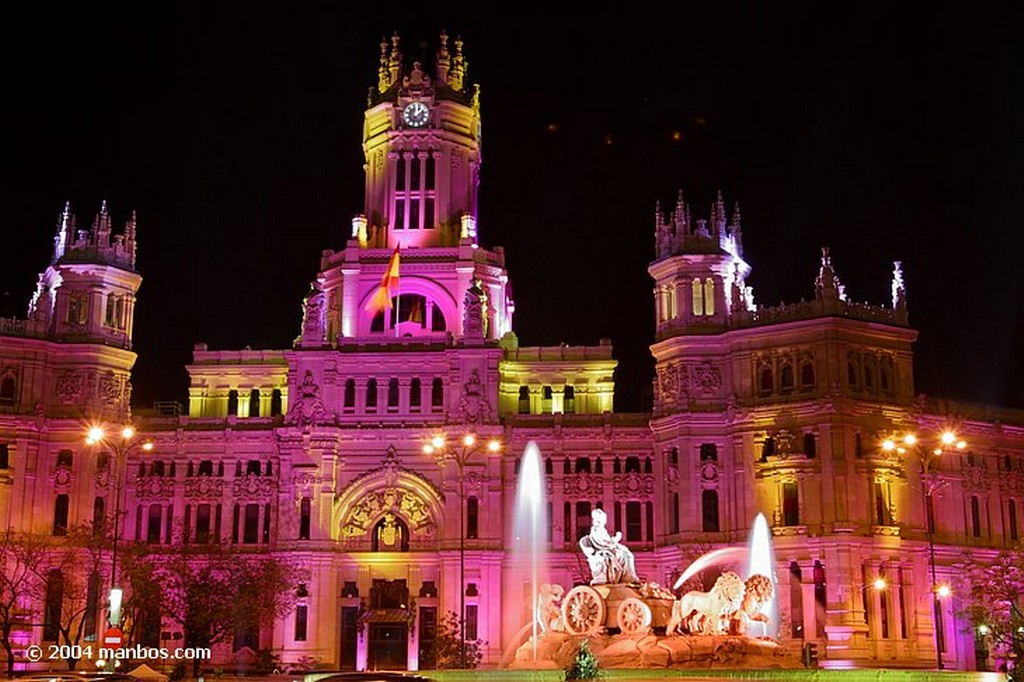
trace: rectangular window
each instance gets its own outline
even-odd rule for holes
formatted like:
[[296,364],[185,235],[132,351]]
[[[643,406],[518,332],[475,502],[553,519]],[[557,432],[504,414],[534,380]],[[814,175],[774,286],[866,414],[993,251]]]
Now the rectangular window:
[[436,161],[432,156],[428,156],[425,161],[426,166],[425,179],[425,189],[429,191],[435,189],[435,177],[436,173],[435,171]]
[[148,509],[146,542],[150,544],[159,544],[161,540],[162,520],[162,507],[157,504],[152,504]]
[[407,163],[405,158],[400,156],[397,160],[396,167],[396,176],[395,187],[397,191],[403,191],[406,187],[406,169]]
[[563,542],[567,544],[571,543],[573,539],[572,536],[572,515],[571,502],[564,502],[563,517]]
[[626,504],[626,542],[642,542],[642,514],[641,503],[638,501],[628,501]]
[[893,525],[893,520],[889,500],[889,493],[888,484],[883,482],[875,482],[874,486],[875,500],[875,507],[876,525],[885,526],[889,526]]
[[7,470],[10,466],[10,454],[9,445],[5,443],[0,443],[0,470]]
[[394,229],[400,230],[405,228],[405,209],[406,199],[397,197],[395,205],[395,212]]
[[53,536],[62,536],[67,535],[69,506],[69,496],[66,494],[60,494],[56,496],[54,512],[53,531]]
[[1012,541],[1018,541],[1018,532],[1017,515],[1016,502],[1013,500],[1008,500],[1008,517],[1009,539]]
[[591,505],[589,501],[577,501],[575,506],[576,518],[576,541],[588,535],[590,530],[590,523]]
[[467,517],[466,530],[466,537],[469,539],[478,539],[479,517],[479,503],[477,497],[473,496],[467,499],[466,513]]
[[421,172],[423,160],[417,156],[410,159],[410,178],[409,191],[416,192],[421,189]]
[[719,514],[719,498],[717,490],[704,490],[702,493],[702,528],[703,532],[720,532]]
[[972,496],[970,501],[971,511],[971,524],[972,536],[976,538],[981,538],[980,506],[978,496]]
[[196,531],[195,535],[197,543],[204,544],[210,542],[211,518],[211,508],[209,504],[198,504],[196,510]]
[[432,197],[427,197],[424,201],[424,212],[423,225],[424,229],[432,229],[435,225],[435,199]]
[[783,525],[788,526],[795,526],[800,525],[799,510],[799,499],[798,484],[794,482],[782,483],[783,493]]
[[258,504],[246,504],[244,512],[243,543],[248,544],[257,544],[259,537],[259,513],[260,509]]
[[409,203],[409,215],[408,228],[411,230],[419,229],[420,225],[420,200],[417,198],[412,198]]
[[304,604],[296,605],[295,635],[293,640],[298,641],[306,641],[307,633],[307,628],[308,606]]
[[269,543],[271,526],[271,507],[268,502],[264,507],[263,524],[262,541],[264,544]]
[[300,504],[300,514],[299,535],[299,539],[307,540],[310,539],[311,515],[311,501],[309,497],[304,497]]
[[470,640],[475,640],[478,636],[478,606],[475,604],[468,604],[466,607],[466,638]]

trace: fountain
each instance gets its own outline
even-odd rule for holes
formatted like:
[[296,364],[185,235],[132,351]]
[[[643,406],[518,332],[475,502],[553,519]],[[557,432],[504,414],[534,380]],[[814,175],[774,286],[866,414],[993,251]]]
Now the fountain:
[[[577,584],[567,591],[560,585],[538,584],[536,571],[539,543],[533,544],[533,622],[521,629],[505,658],[505,664],[522,668],[565,667],[585,638],[602,666],[610,668],[710,668],[714,669],[801,668],[800,660],[767,634],[777,628],[774,570],[770,530],[762,514],[755,519],[748,546],[717,549],[700,557],[684,570],[672,591],[637,577],[632,552],[621,543],[621,532],[606,529],[607,518],[600,508],[591,512],[592,529],[579,543],[593,576],[588,584]],[[680,596],[678,589],[692,576],[709,567],[744,564],[745,579],[732,570],[724,570],[709,592],[694,590]],[[527,463],[524,456],[517,507],[517,529],[523,503],[530,500]],[[760,638],[748,632],[750,624],[761,623]],[[532,499],[540,503],[539,480]],[[536,465],[539,479],[539,455]]]
[[[539,580],[540,563],[545,541],[541,532],[541,516],[544,512],[544,487],[541,454],[536,442],[530,441],[525,448],[521,462],[517,487],[514,520],[515,551],[524,559],[529,568],[531,617],[529,626],[531,633],[532,653],[531,660],[536,662],[536,650],[541,619],[538,612]],[[517,639],[521,638],[526,632],[521,632]]]

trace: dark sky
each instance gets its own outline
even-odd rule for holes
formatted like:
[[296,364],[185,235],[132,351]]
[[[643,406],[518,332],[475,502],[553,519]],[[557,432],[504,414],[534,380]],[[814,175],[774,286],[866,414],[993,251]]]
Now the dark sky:
[[745,244],[757,303],[772,304],[812,297],[820,246],[828,246],[851,299],[887,302],[892,259],[904,261],[912,324],[922,332],[915,349],[917,391],[1024,407],[1024,320],[1019,262],[1024,226],[1024,15],[1019,8],[905,3],[754,3],[743,5],[679,3],[671,14],[629,3],[630,13],[551,14],[549,5],[495,5],[518,14],[484,22],[472,7],[431,3],[352,10],[354,3],[180,4],[29,3],[4,28],[3,185],[3,313],[23,315],[37,273],[48,261],[56,215],[67,198],[86,224],[106,197],[120,228],[129,209],[139,211],[139,268],[144,277],[136,319],[136,403],[185,398],[185,366],[195,341],[206,340],[211,348],[288,347],[299,330],[300,304],[324,248],[340,248],[363,201],[361,122],[367,89],[375,80],[379,38],[399,29],[406,59],[433,54],[440,28],[465,37],[471,79],[482,84],[484,135],[480,230],[485,245],[504,245],[517,304],[515,327],[522,344],[593,343],[609,335],[620,361],[618,409],[638,409],[649,401],[653,307],[646,266],[653,256],[653,207],[683,187],[695,213],[705,215],[717,189],[742,206]]

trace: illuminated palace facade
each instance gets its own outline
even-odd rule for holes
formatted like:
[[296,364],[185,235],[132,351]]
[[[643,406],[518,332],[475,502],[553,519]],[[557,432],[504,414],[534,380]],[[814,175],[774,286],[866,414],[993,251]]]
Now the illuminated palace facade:
[[[427,667],[437,621],[465,603],[468,636],[484,640],[484,665],[497,665],[512,637],[530,617],[527,581],[511,548],[518,459],[528,441],[537,441],[545,461],[547,579],[568,587],[585,576],[577,539],[589,529],[591,509],[602,507],[635,555],[640,576],[669,585],[681,566],[712,547],[745,543],[755,514],[764,512],[773,530],[782,641],[816,641],[823,666],[935,667],[938,641],[946,668],[985,667],[975,635],[956,617],[957,593],[933,601],[933,585],[953,584],[965,551],[982,562],[1016,544],[1024,522],[1024,414],[996,408],[923,402],[914,397],[911,329],[899,264],[893,271],[891,304],[869,305],[849,299],[826,250],[809,300],[773,308],[754,305],[738,215],[717,199],[706,217],[694,217],[683,200],[656,215],[656,258],[650,266],[656,312],[653,413],[613,413],[615,361],[611,345],[539,347],[520,345],[512,330],[514,305],[503,251],[478,240],[477,211],[481,117],[477,90],[469,84],[461,42],[442,39],[433,68],[403,59],[397,37],[384,44],[364,123],[365,203],[340,251],[325,251],[307,297],[300,334],[288,350],[218,350],[195,344],[186,415],[131,409],[132,325],[140,276],[135,269],[135,220],[115,234],[105,205],[90,229],[78,230],[69,209],[61,214],[51,263],[41,276],[26,319],[0,320],[0,521],[7,528],[52,536],[115,510],[112,462],[84,444],[83,426],[90,418],[117,426],[131,421],[156,447],[128,454],[121,539],[163,546],[216,539],[245,551],[269,551],[309,570],[295,609],[244,643],[277,651],[285,664],[309,655],[328,668]],[[366,309],[398,247],[400,282],[390,310]],[[25,600],[24,644],[44,641],[43,605]],[[931,443],[952,418],[966,448],[951,444],[931,463]],[[926,515],[924,460],[943,483]],[[439,432],[447,436],[442,465],[422,447]],[[886,451],[880,439],[910,431],[921,440]],[[239,655],[230,641],[216,648],[217,663],[228,664]],[[502,441],[498,453],[481,446],[491,438]],[[166,618],[163,636],[177,637]]]

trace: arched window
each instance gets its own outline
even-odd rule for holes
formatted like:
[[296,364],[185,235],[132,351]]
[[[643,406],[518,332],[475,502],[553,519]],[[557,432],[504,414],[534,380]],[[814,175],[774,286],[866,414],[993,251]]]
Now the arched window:
[[815,384],[815,372],[813,363],[807,362],[801,366],[800,377],[801,386],[805,388],[812,388]]
[[816,458],[816,440],[814,434],[811,432],[807,432],[803,434],[803,453],[808,458]]
[[249,397],[249,417],[260,417],[260,391],[257,389],[251,389]]
[[93,536],[102,536],[104,531],[105,523],[105,497],[98,496],[94,499],[93,522]]
[[[404,155],[400,154],[396,162],[396,168],[395,189],[399,191],[404,191],[406,188],[406,177],[407,163]],[[396,228],[400,229],[405,226],[397,223]]]
[[281,415],[283,411],[282,393],[280,389],[273,389],[271,396],[270,415],[272,417]]
[[344,408],[351,411],[355,408],[356,398],[356,387],[354,378],[350,378],[345,381],[344,398]]
[[43,641],[56,641],[60,635],[60,630],[64,591],[64,578],[61,569],[52,569],[48,571],[45,586],[43,637]]
[[165,466],[163,461],[156,460],[152,463],[150,469],[150,475],[152,476],[163,477],[165,474]]
[[238,391],[234,389],[228,391],[227,408],[227,415],[232,416],[237,415],[239,402]]
[[691,285],[692,289],[692,310],[694,316],[700,316],[704,315],[704,302],[703,287],[700,278],[694,278]]
[[578,457],[575,461],[575,473],[591,473],[591,463],[589,458],[585,457]]
[[774,389],[774,378],[772,369],[768,366],[761,368],[759,384],[761,393],[766,394],[771,393]]
[[787,362],[782,365],[780,372],[780,386],[783,391],[791,390],[794,386],[794,372],[791,364]]
[[467,499],[466,510],[467,519],[466,526],[467,539],[478,539],[479,511],[478,497],[472,496]]
[[891,380],[891,369],[887,363],[883,363],[880,368],[880,373],[879,377],[881,390],[887,392],[891,390],[892,381]]
[[865,362],[863,368],[863,384],[865,389],[872,389],[874,386],[874,372],[875,368],[873,363],[869,362]]
[[310,539],[311,517],[311,499],[307,496],[302,498],[300,505],[299,539],[306,540]]
[[246,475],[250,475],[259,476],[261,473],[261,463],[257,460],[249,460],[246,465]]
[[1008,519],[1009,541],[1018,541],[1018,530],[1017,509],[1015,500],[1008,500]]
[[438,377],[435,377],[432,382],[431,391],[431,405],[433,411],[441,411],[444,405],[444,386],[442,378]]
[[446,330],[446,324],[443,312],[439,306],[435,304],[432,306],[431,321],[431,331],[437,332]]
[[57,461],[57,467],[62,468],[71,469],[73,465],[73,454],[71,450],[63,449],[58,452]]
[[715,290],[714,281],[710,278],[706,278],[704,286],[704,315],[709,316],[713,316],[715,313]]
[[389,411],[393,411],[397,410],[399,403],[399,382],[397,378],[389,378],[387,398],[387,404]]
[[709,489],[702,492],[702,526],[703,532],[719,532],[720,528],[719,521],[719,500],[718,491]]
[[599,456],[595,458],[594,465],[594,473],[599,474],[603,474],[603,465],[602,458]]
[[379,333],[385,331],[385,311],[382,309],[375,314],[371,321],[370,330],[372,332]]
[[653,468],[652,459],[649,457],[644,458],[644,473],[653,473]]
[[0,381],[0,405],[9,406],[14,405],[16,394],[16,384],[14,376],[9,374],[4,376]]
[[972,536],[976,538],[981,538],[981,531],[980,508],[979,498],[976,495],[971,497],[970,503],[971,511],[971,524]]
[[701,461],[718,461],[717,446],[712,443],[702,443],[700,446],[699,456]]
[[564,387],[563,409],[564,413],[569,414],[575,413],[575,397],[574,386],[568,385]]
[[628,456],[625,460],[625,473],[640,473],[640,458],[636,456]]
[[520,386],[519,389],[518,414],[530,414],[530,394],[528,386]]
[[568,457],[566,457],[563,462],[563,474],[572,474],[572,460]]
[[426,310],[427,304],[426,299],[423,295],[415,294],[403,294],[400,296],[392,298],[393,310],[390,323],[390,326],[393,330],[395,323],[397,317],[399,324],[410,323],[421,328],[426,327]]
[[414,378],[410,381],[409,396],[409,403],[412,411],[419,411],[422,403],[422,389],[421,380],[418,378]]
[[366,389],[366,399],[365,403],[368,410],[375,410],[377,406],[378,395],[377,381],[374,377],[367,380]]
[[162,520],[163,509],[161,505],[157,504],[151,504],[148,509],[147,523],[146,542],[149,544],[159,544],[161,540]]
[[403,520],[396,515],[388,512],[375,525],[372,532],[371,549],[375,552],[405,552],[409,550],[409,532],[408,527]]
[[859,374],[857,366],[853,359],[848,359],[848,383],[850,387],[857,387],[859,384]]

